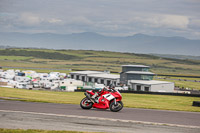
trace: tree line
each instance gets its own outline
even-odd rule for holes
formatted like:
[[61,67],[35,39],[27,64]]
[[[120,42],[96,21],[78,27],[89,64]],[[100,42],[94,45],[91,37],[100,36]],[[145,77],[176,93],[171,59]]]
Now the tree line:
[[0,55],[7,56],[22,56],[33,57],[37,58],[50,59],[65,60],[69,60],[81,58],[73,55],[70,55],[64,54],[57,52],[51,52],[35,51],[20,50],[6,49],[4,50],[0,50]]

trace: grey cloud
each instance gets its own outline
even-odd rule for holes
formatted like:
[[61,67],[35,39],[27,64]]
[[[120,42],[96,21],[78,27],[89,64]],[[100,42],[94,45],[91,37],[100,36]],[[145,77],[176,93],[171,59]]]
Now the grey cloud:
[[199,31],[200,7],[200,2],[197,0],[169,0],[167,1],[155,0],[88,0],[21,0],[1,0],[0,9],[0,31],[6,31],[13,32],[17,31],[28,32],[52,32],[64,34],[66,33],[81,32],[95,32],[107,35],[123,36],[138,33],[144,33],[152,35],[159,35],[168,36],[172,35],[181,36],[192,38],[200,39],[198,35]]

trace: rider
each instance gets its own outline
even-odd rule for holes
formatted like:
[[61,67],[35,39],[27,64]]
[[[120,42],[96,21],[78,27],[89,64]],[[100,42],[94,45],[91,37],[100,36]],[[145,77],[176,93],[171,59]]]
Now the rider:
[[102,90],[101,88],[98,92],[94,92],[96,93],[91,97],[96,103],[100,103],[99,102],[98,100],[101,95],[104,91],[106,91],[116,88],[111,84],[106,88],[105,86]]

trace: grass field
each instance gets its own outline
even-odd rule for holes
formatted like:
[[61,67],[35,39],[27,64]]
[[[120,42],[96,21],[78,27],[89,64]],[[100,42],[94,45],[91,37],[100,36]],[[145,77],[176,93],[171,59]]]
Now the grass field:
[[[150,55],[141,54],[127,53],[114,52],[102,51],[80,50],[59,50],[37,49],[9,49],[11,50],[28,52],[29,53],[40,52],[41,56],[31,55],[28,56],[22,55],[20,57],[18,52],[18,56],[12,55],[12,52],[7,55],[1,55],[1,53],[6,51],[0,48],[0,59],[2,67],[33,67],[38,68],[61,69],[71,69],[88,70],[88,68],[91,70],[98,70],[102,71],[107,70],[118,72],[121,72],[121,65],[130,64],[141,64],[151,66],[151,71],[157,74],[165,74],[188,75],[195,75],[200,76],[200,60],[184,60],[172,59],[162,58]],[[72,56],[74,58],[70,59],[63,60],[62,55]],[[47,56],[48,54],[53,56],[54,54],[56,59]],[[43,52],[47,53],[44,55],[41,53]],[[57,57],[56,53],[60,53],[57,55],[60,57]],[[14,51],[13,54],[17,54]]]
[[178,86],[180,88],[184,87],[182,88],[188,88],[193,89],[200,90],[200,82],[193,82],[181,81],[167,80],[162,80],[165,81],[174,82],[176,86]]
[[167,77],[166,78],[168,79],[157,79],[155,80],[165,81],[174,82],[176,87],[177,86],[180,88],[184,87],[182,88],[188,88],[193,89],[200,90],[200,82],[185,81],[173,80],[171,79],[175,79],[188,80],[193,80],[200,81],[200,78],[194,78],[180,77],[169,77],[171,78]]
[[17,70],[23,71],[27,70],[31,70],[35,71],[39,73],[46,73],[55,72],[66,73],[69,74],[67,73],[72,72],[67,69],[66,70],[56,69],[52,69],[38,68],[28,68],[30,69],[26,68],[4,68],[4,70],[12,69]]
[[60,131],[46,130],[36,130],[30,129],[26,130],[18,129],[1,129],[0,127],[0,133],[95,133],[93,132],[85,132],[71,131]]
[[27,60],[32,59],[32,57],[18,56],[0,56],[0,60],[13,60],[11,61],[16,60],[14,61],[21,60]]
[[177,77],[163,76],[157,76],[157,78],[162,78],[175,79],[188,80],[195,80],[200,81],[200,78],[196,78],[186,77]]
[[[192,106],[192,102],[195,101],[200,101],[200,97],[195,97],[175,96],[155,95],[139,94],[122,93],[124,105],[125,107],[136,108],[155,109],[166,110],[187,111],[196,112],[200,112],[200,108]],[[20,98],[22,99],[16,99],[18,100],[36,102],[49,102],[54,103],[73,104],[79,104],[81,100],[84,96],[83,92],[55,92],[49,91],[33,90],[29,90],[10,88],[4,88],[0,87],[0,97],[5,97]]]

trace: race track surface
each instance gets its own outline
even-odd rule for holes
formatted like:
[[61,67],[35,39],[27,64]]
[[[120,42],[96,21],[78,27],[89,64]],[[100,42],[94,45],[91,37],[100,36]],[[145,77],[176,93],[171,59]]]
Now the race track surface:
[[[133,128],[139,132],[153,132],[157,131],[168,132],[184,132],[193,133],[200,132],[200,112],[188,112],[170,111],[166,111],[145,109],[125,108],[119,112],[112,112],[109,110],[103,110],[97,109],[85,110],[81,109],[79,105],[65,104],[44,103],[15,101],[3,100],[0,99],[0,128],[9,128],[37,129],[60,130],[66,130],[89,131],[116,132],[133,132]],[[56,124],[58,126],[51,126]],[[111,126],[113,128],[107,128]],[[64,126],[61,124],[65,123]],[[78,122],[78,127],[76,126]],[[28,122],[25,121],[28,119]],[[67,125],[71,127],[67,127]]]

